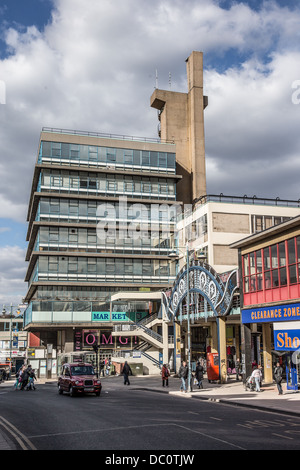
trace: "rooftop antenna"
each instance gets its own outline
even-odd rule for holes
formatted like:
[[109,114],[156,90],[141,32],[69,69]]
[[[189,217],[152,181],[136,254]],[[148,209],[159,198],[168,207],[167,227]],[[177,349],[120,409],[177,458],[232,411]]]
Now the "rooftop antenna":
[[156,90],[158,87],[158,72],[156,68],[156,73],[155,86]]
[[171,72],[169,72],[169,87],[171,91]]

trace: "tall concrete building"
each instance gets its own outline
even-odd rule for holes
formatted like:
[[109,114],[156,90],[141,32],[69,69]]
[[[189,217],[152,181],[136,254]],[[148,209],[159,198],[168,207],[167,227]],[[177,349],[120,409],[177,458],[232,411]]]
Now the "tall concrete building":
[[152,95],[150,102],[151,106],[159,111],[160,129],[160,135],[161,139],[174,141],[176,148],[176,155],[177,173],[183,176],[182,181],[178,183],[177,188],[178,199],[185,204],[190,204],[196,199],[206,194],[205,142],[204,127],[204,110],[208,103],[208,98],[203,95],[203,52],[193,51],[186,61],[188,93],[185,93],[156,89]]
[[[51,344],[57,353],[54,363],[59,364],[63,355],[71,352],[78,355],[84,350],[91,351],[91,337],[101,346],[102,356],[112,357],[116,349],[132,349],[139,345],[139,337],[112,335],[115,324],[135,323],[151,313],[158,312],[160,304],[160,290],[172,285],[176,275],[175,260],[170,260],[169,255],[174,249],[174,232],[176,217],[170,220],[168,209],[177,205],[176,183],[181,177],[176,175],[175,147],[174,143],[143,139],[138,140],[104,136],[100,134],[48,129],[44,129],[41,133],[37,159],[34,171],[28,214],[28,248],[26,256],[28,267],[26,278],[28,285],[26,300],[28,307],[25,313],[25,327],[30,333],[30,345],[39,346]],[[142,299],[137,295],[135,301],[115,303],[111,312],[111,295],[120,292],[159,292],[156,298]],[[38,358],[31,357],[31,362],[39,370]],[[46,360],[39,351],[40,362]],[[170,233],[164,227],[169,223]],[[48,367],[54,371],[54,364]]]

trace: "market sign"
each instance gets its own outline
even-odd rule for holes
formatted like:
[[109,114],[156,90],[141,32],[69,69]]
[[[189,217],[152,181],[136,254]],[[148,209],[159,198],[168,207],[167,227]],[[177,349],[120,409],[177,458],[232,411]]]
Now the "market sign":
[[282,322],[274,325],[274,349],[280,351],[295,351],[300,349],[300,322]]
[[294,303],[296,304],[276,305],[263,307],[251,309],[242,309],[242,323],[249,323],[276,322],[293,321],[297,319],[300,320],[300,303]]
[[130,318],[128,318],[128,314],[125,312],[92,312],[92,321],[107,322],[114,321],[118,322],[125,321],[130,321]]

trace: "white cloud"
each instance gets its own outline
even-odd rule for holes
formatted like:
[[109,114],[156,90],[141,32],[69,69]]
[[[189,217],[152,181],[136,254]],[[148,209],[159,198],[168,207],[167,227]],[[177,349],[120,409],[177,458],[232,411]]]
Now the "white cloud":
[[26,293],[26,285],[24,282],[26,272],[25,253],[26,251],[17,246],[6,246],[0,248],[0,264],[1,268],[0,275],[0,305],[6,304],[6,306],[11,304],[16,305],[22,303],[22,299]]
[[[0,105],[0,216],[25,222],[40,131],[43,126],[151,137],[157,135],[157,114],[150,106],[150,97],[155,86],[155,71],[158,70],[158,86],[169,89],[169,72],[172,78],[172,91],[187,91],[185,60],[193,50],[204,51],[205,81],[205,92],[209,97],[209,105],[205,112],[208,191],[213,193],[240,194],[298,199],[300,105],[292,104],[292,83],[300,78],[300,9],[281,8],[274,2],[262,2],[260,11],[254,11],[245,3],[233,3],[231,8],[223,9],[217,0],[152,0],[100,0],[55,0],[52,19],[42,32],[34,26],[23,30],[10,27],[4,35],[9,55],[0,61],[0,78],[5,84],[6,96],[5,105]],[[5,281],[6,277],[0,281],[2,285],[19,281]],[[231,52],[236,58],[230,63]],[[24,255],[19,251],[19,262]]]

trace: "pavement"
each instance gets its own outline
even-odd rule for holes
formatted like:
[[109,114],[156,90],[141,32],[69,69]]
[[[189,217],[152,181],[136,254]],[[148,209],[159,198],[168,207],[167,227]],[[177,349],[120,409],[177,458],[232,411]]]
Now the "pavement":
[[[278,395],[277,387],[275,383],[271,384],[263,384],[260,392],[245,390],[243,382],[230,379],[226,384],[209,383],[205,377],[203,381],[203,389],[193,389],[193,391],[185,393],[180,391],[180,380],[172,375],[169,379],[169,387],[162,387],[161,376],[132,376],[130,379],[130,389],[143,390],[167,394],[185,399],[200,400],[242,407],[254,408],[258,410],[278,413],[291,416],[300,417],[300,391],[286,390],[286,384],[283,384],[283,395]],[[0,450],[12,450],[17,448],[4,431],[5,425],[0,418]],[[123,376],[111,376],[101,378],[102,382],[102,393],[105,393],[105,387],[117,384],[123,388]],[[56,388],[57,378],[52,379],[38,379],[37,384],[37,388],[43,384],[51,384]],[[5,389],[13,387],[14,380],[9,380],[0,384],[0,394],[5,393]]]

